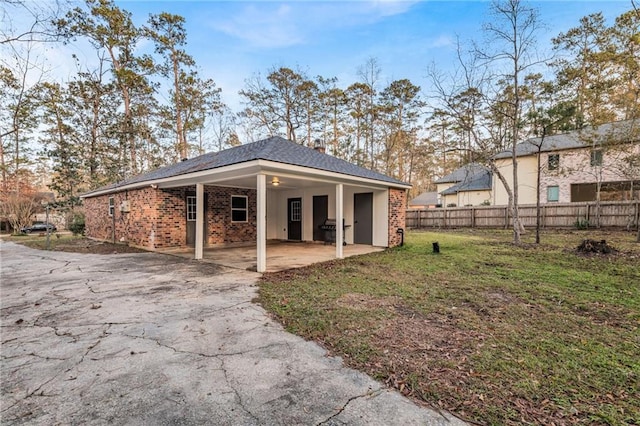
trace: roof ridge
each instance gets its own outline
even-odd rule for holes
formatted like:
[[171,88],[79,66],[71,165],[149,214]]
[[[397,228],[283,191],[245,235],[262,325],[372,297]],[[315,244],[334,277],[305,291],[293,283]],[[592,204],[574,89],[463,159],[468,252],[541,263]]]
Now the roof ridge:
[[284,138],[280,136],[272,136],[267,138],[218,151],[205,153],[193,158],[158,168],[122,181],[101,187],[83,194],[84,197],[95,193],[116,192],[121,186],[133,187],[142,186],[147,182],[165,179],[169,179],[247,162],[259,159],[297,166],[350,176],[363,179],[370,179],[391,184],[407,186],[408,184],[392,177],[383,174],[354,164],[346,160],[322,153],[314,149]]

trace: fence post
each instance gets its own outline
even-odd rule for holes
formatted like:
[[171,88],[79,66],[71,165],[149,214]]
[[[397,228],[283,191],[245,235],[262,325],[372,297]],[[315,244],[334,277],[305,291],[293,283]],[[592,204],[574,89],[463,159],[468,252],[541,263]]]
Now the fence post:
[[508,229],[509,225],[509,214],[508,209],[509,211],[509,206],[505,206],[505,212],[504,219],[505,217],[504,225],[504,229]]
[[[573,221],[577,219],[590,221],[594,216],[592,209],[593,203],[581,202],[575,203],[541,205],[541,228],[550,229],[573,226]],[[457,212],[461,227],[477,228],[478,226],[499,229],[503,220],[502,227],[508,230],[511,213],[508,206],[498,206],[482,207],[468,206],[470,222],[465,222],[463,208],[452,209]],[[601,206],[605,207],[602,217],[607,219],[606,223],[612,227],[624,227],[628,229],[635,229],[640,228],[640,200],[635,199],[622,202],[603,202]],[[407,210],[406,217],[408,227],[416,226],[420,229],[429,228],[448,228],[450,219],[449,208],[436,208],[420,210]],[[486,212],[480,216],[482,225],[478,225],[478,211]]]

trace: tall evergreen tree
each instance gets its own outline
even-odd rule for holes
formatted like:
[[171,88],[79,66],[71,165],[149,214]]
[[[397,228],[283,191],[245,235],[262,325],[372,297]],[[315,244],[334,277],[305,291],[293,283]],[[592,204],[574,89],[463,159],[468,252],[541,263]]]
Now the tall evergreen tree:
[[123,111],[116,130],[120,143],[120,177],[124,178],[139,172],[138,148],[139,140],[134,123],[134,109],[137,96],[147,94],[151,88],[144,74],[150,66],[149,62],[135,55],[135,48],[142,35],[140,30],[133,24],[131,13],[116,6],[112,0],[86,0],[88,10],[78,7],[67,13],[66,17],[57,21],[58,28],[70,39],[80,36],[86,37],[97,50],[106,51],[115,83],[119,90],[121,97]]

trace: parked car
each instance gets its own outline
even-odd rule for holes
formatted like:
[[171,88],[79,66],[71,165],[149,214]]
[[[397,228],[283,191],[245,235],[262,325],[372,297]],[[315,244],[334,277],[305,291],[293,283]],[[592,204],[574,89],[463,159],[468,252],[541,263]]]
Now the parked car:
[[21,229],[21,232],[24,233],[43,232],[47,232],[47,227],[49,231],[50,232],[55,232],[57,229],[55,225],[48,223],[50,224],[41,223],[37,223],[30,226]]

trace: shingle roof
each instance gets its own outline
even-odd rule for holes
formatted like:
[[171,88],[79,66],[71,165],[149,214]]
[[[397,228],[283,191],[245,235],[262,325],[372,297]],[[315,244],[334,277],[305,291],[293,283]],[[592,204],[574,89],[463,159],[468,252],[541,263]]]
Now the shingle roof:
[[219,152],[206,154],[136,176],[126,180],[91,191],[83,196],[91,196],[92,193],[116,190],[121,187],[162,179],[170,178],[256,160],[267,160],[284,164],[299,166],[357,177],[375,180],[395,185],[410,186],[408,184],[380,173],[357,166],[346,161],[320,152],[314,149],[306,147],[280,137],[271,137],[266,139],[230,148]]
[[[594,144],[598,145],[607,141],[627,141],[638,140],[640,132],[640,123],[636,120],[628,120],[618,122],[608,123],[594,128],[590,127],[562,134],[546,136],[543,142],[541,137],[533,138],[528,139],[516,145],[516,156],[523,156],[532,155],[538,152],[538,147],[542,144],[540,151],[545,152],[581,148]],[[495,155],[494,158],[498,159],[503,158],[509,158],[512,154],[510,150],[506,150]]]
[[492,175],[489,170],[485,170],[485,171],[477,174],[470,178],[465,181],[459,183],[441,192],[442,195],[447,195],[454,194],[460,192],[476,191],[485,190],[492,190]]
[[438,204],[438,192],[424,192],[411,200],[408,204],[409,206],[416,205],[422,206],[423,205],[434,205]]
[[487,172],[490,169],[478,163],[469,163],[457,169],[451,173],[439,179],[434,182],[435,184],[452,183],[464,182],[474,178],[474,176]]

